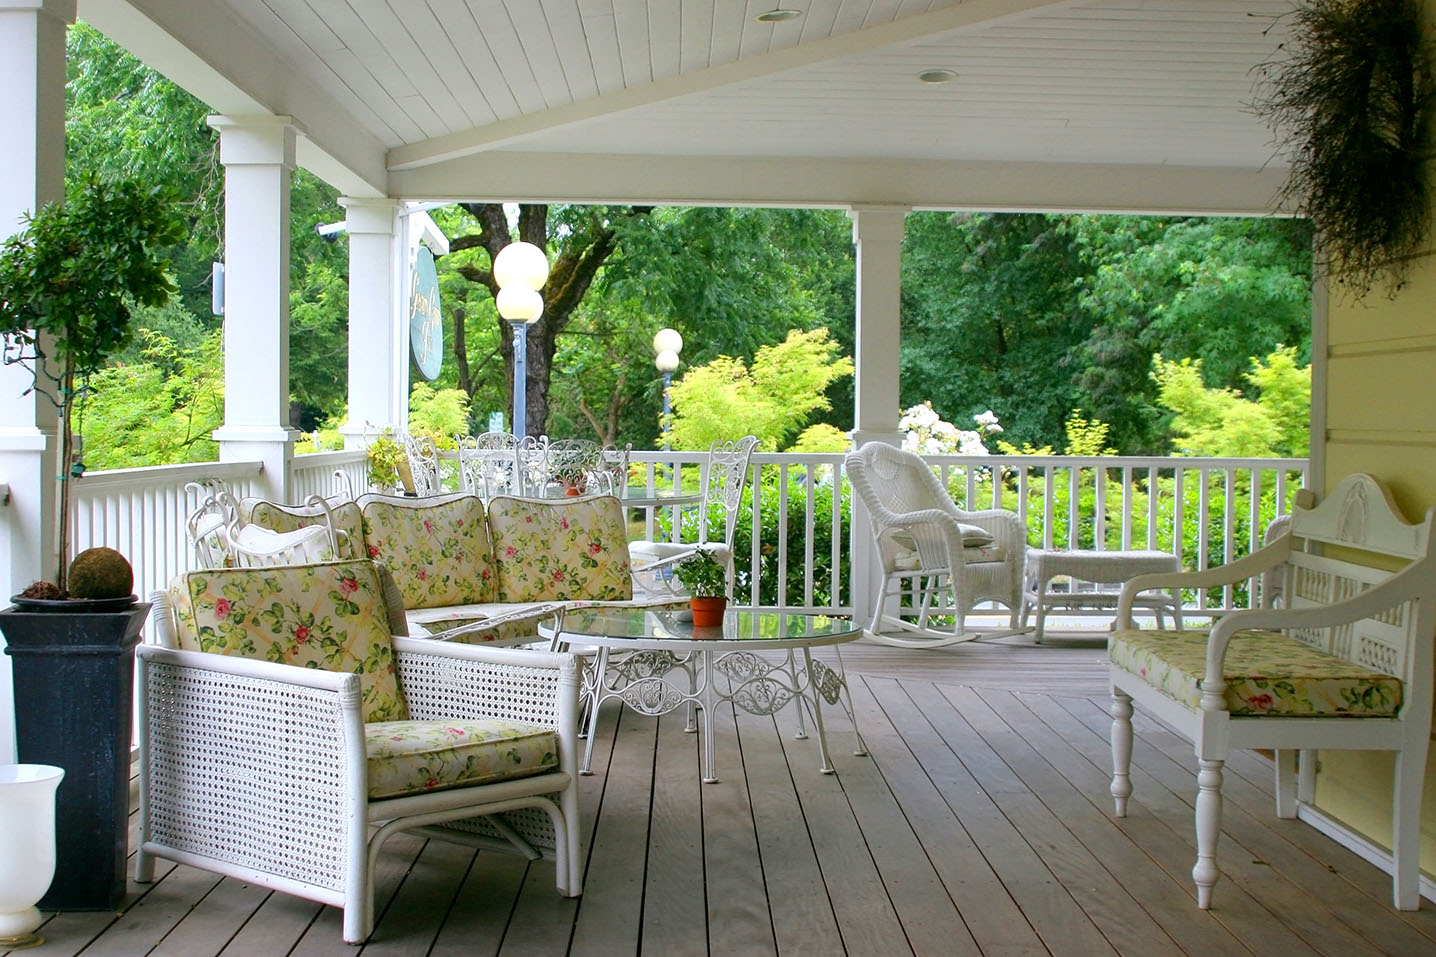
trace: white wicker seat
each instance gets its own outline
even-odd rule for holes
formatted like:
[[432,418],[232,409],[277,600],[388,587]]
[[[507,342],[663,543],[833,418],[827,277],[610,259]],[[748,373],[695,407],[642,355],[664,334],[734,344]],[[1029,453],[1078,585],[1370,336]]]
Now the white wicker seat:
[[[576,764],[578,664],[574,656],[387,636],[392,624],[379,569],[371,561],[191,573],[153,597],[157,644],[138,649],[140,829],[135,874],[138,881],[151,881],[156,856],[343,908],[343,940],[359,944],[373,928],[373,873],[382,845],[391,835],[406,830],[478,847],[553,858],[558,893],[572,897],[581,893]],[[349,653],[333,670],[257,659],[323,654],[317,645]],[[305,634],[268,627],[289,610]]]
[[[749,477],[751,456],[759,441],[755,436],[749,435],[737,441],[715,441],[711,446],[701,477],[702,498],[698,507],[696,540],[691,542],[660,542],[637,540],[629,542],[629,554],[633,569],[635,594],[677,593],[680,586],[672,576],[672,567],[695,554],[701,544],[727,566],[728,599],[733,599],[734,559],[732,545],[742,498]],[[722,510],[724,521],[723,540],[717,542],[709,540],[708,521],[714,505]],[[681,522],[675,521],[675,530],[681,530]]]
[[[1010,629],[1018,628],[1026,541],[1023,525],[1015,513],[1004,510],[965,511],[958,509],[928,464],[919,456],[884,443],[873,443],[847,455],[844,462],[854,491],[868,511],[879,557],[881,577],[868,636],[880,642],[907,647],[937,647],[981,636],[965,630],[965,617],[979,602],[998,601],[1011,611]],[[910,603],[895,616],[884,613],[890,599]],[[951,616],[951,627],[934,627],[932,617]],[[883,629],[898,629],[902,635],[886,634]]]

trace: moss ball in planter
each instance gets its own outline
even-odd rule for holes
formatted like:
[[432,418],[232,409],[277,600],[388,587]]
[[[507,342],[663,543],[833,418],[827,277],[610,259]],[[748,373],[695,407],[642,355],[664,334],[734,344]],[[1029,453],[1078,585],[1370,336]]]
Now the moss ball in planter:
[[82,599],[103,599],[128,597],[133,591],[133,571],[127,559],[116,550],[105,547],[96,547],[82,551],[71,564],[68,579],[68,590],[71,598]]

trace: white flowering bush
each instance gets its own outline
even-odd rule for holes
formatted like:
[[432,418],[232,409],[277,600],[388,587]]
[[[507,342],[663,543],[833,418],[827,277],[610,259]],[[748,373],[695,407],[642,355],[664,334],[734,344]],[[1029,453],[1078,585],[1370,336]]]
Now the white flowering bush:
[[962,455],[984,455],[990,453],[983,440],[987,436],[1003,432],[997,417],[990,409],[973,417],[977,428],[973,430],[962,430],[940,418],[928,400],[903,411],[899,421],[899,429],[903,434],[902,449],[921,455],[957,454]]

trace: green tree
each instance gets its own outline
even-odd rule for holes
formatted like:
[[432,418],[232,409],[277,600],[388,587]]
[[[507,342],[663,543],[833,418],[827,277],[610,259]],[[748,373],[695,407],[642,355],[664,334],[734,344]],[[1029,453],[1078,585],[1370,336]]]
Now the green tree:
[[823,328],[807,332],[793,330],[781,344],[759,348],[750,368],[741,360],[723,355],[703,366],[692,368],[671,388],[673,415],[670,439],[676,449],[705,449],[715,440],[753,433],[767,448],[777,448],[806,424],[812,414],[827,407],[826,388],[833,380],[853,373],[852,359],[838,355],[838,346]]
[[161,333],[146,329],[139,332],[141,360],[115,365],[101,371],[92,379],[92,392],[85,406],[85,427],[89,433],[84,455],[90,468],[111,469],[167,463],[216,461],[218,447],[210,435],[223,424],[224,386],[222,331],[214,330],[196,350],[184,350]]
[[1078,280],[1082,305],[1092,318],[1087,337],[1072,350],[1068,360],[1084,406],[1112,425],[1119,447],[1126,453],[1160,453],[1166,445],[1167,419],[1157,400],[1157,383],[1147,374],[1153,354],[1200,360],[1205,385],[1251,393],[1252,387],[1244,376],[1251,354],[1266,354],[1286,343],[1298,343],[1301,356],[1309,352],[1310,320],[1311,231],[1304,220],[1214,218],[1180,219],[1101,217],[1071,217],[1067,224],[1092,270]]
[[1088,319],[1079,306],[1073,280],[1086,270],[1062,218],[1037,214],[995,215],[916,213],[908,217],[903,257],[902,408],[928,400],[946,422],[970,422],[975,414],[990,409],[997,414],[1011,443],[1052,444],[1061,433],[1064,415],[1082,401],[1065,361],[1067,351],[1086,336]]
[[1227,457],[1299,457],[1307,454],[1309,447],[1310,366],[1299,366],[1295,347],[1276,350],[1264,361],[1252,357],[1253,370],[1243,376],[1259,393],[1256,399],[1249,399],[1233,389],[1207,387],[1203,382],[1201,359],[1165,360],[1160,354],[1154,357],[1152,376],[1159,389],[1159,402],[1176,414],[1172,421],[1176,454]]

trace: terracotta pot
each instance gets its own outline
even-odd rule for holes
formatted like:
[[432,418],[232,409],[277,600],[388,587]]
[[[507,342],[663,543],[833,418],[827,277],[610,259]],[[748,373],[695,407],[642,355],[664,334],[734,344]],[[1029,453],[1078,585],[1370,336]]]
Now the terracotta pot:
[[712,597],[701,597],[695,596],[690,599],[690,605],[694,627],[712,627],[721,625],[728,598],[722,596]]
[[565,496],[576,497],[582,494],[579,488],[570,485],[565,487],[564,492]]

